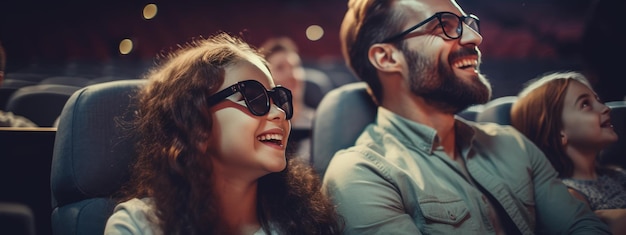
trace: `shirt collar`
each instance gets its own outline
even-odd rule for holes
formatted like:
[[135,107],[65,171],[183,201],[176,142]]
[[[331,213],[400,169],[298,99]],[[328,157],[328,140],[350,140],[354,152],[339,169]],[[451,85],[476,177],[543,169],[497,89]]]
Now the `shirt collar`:
[[[381,106],[379,106],[376,121],[378,126],[382,128],[389,133],[393,135],[406,146],[410,148],[416,148],[422,151],[432,154],[435,149],[438,145],[438,137],[435,129],[425,125],[413,121],[400,116]],[[469,148],[475,133],[473,127],[461,119],[455,119],[455,125],[457,144],[461,149],[465,150]]]

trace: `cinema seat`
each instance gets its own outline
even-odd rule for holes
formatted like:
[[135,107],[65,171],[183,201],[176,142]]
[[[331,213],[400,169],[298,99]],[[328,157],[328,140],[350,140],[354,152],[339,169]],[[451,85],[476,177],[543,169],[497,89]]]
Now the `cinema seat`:
[[26,205],[19,203],[0,202],[0,233],[4,234],[19,235],[36,235],[35,222],[35,218],[33,213],[31,209]]
[[481,111],[476,114],[476,122],[490,122],[497,123],[503,125],[511,125],[510,112],[511,108],[513,104],[518,98],[517,96],[502,96],[504,97],[499,97],[488,102],[483,106]]
[[322,99],[316,111],[313,124],[311,157],[314,168],[322,177],[325,172],[326,168],[333,156],[338,150],[352,146],[365,127],[370,123],[374,121],[377,113],[377,107],[368,93],[364,82],[356,82],[347,84],[334,89],[327,93]]
[[41,127],[52,127],[54,122],[61,112],[66,102],[74,92],[81,88],[80,87],[52,84],[37,84],[20,88],[11,95],[6,104],[5,111],[12,112],[17,115],[25,117]]
[[103,234],[106,221],[111,214],[116,202],[110,198],[129,177],[129,166],[135,155],[133,141],[118,124],[130,121],[134,117],[135,93],[145,84],[145,80],[122,80],[102,83],[88,86],[74,93],[67,102],[60,115],[53,155],[51,171],[52,207],[52,232],[56,235],[91,234]]

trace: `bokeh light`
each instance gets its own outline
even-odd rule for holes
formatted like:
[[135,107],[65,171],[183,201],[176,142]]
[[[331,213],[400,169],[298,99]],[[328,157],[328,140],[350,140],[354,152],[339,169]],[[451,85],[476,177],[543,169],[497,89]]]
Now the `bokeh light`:
[[322,27],[318,25],[310,25],[306,30],[306,35],[308,39],[312,41],[316,41],[323,37],[324,33],[324,31]]
[[124,39],[120,42],[119,47],[119,51],[122,55],[126,55],[130,53],[133,49],[133,43],[131,39]]
[[143,15],[144,19],[150,20],[151,19],[155,17],[157,13],[158,9],[156,4],[148,4],[144,7],[143,11]]

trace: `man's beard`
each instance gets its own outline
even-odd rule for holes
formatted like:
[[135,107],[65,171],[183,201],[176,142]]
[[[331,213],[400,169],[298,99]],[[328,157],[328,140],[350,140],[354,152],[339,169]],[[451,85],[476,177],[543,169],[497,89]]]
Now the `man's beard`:
[[424,98],[426,102],[448,113],[455,114],[463,110],[472,105],[479,104],[483,104],[490,100],[491,96],[491,87],[484,75],[480,74],[468,81],[462,79],[457,77],[449,66],[445,66],[441,63],[436,67],[432,64],[434,63],[418,53],[407,48],[403,48],[403,52],[409,68],[409,82],[411,91],[416,95]]

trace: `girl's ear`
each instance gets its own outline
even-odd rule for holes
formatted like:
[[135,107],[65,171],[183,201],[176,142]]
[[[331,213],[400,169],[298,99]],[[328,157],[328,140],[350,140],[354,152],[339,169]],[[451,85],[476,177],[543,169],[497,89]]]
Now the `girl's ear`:
[[368,57],[372,65],[380,71],[385,72],[401,72],[401,64],[400,62],[404,61],[404,57],[401,51],[400,51],[394,46],[390,44],[383,43],[379,43],[371,46],[368,52]]
[[561,145],[564,146],[568,144],[568,141],[567,136],[562,129],[560,132],[561,141]]

